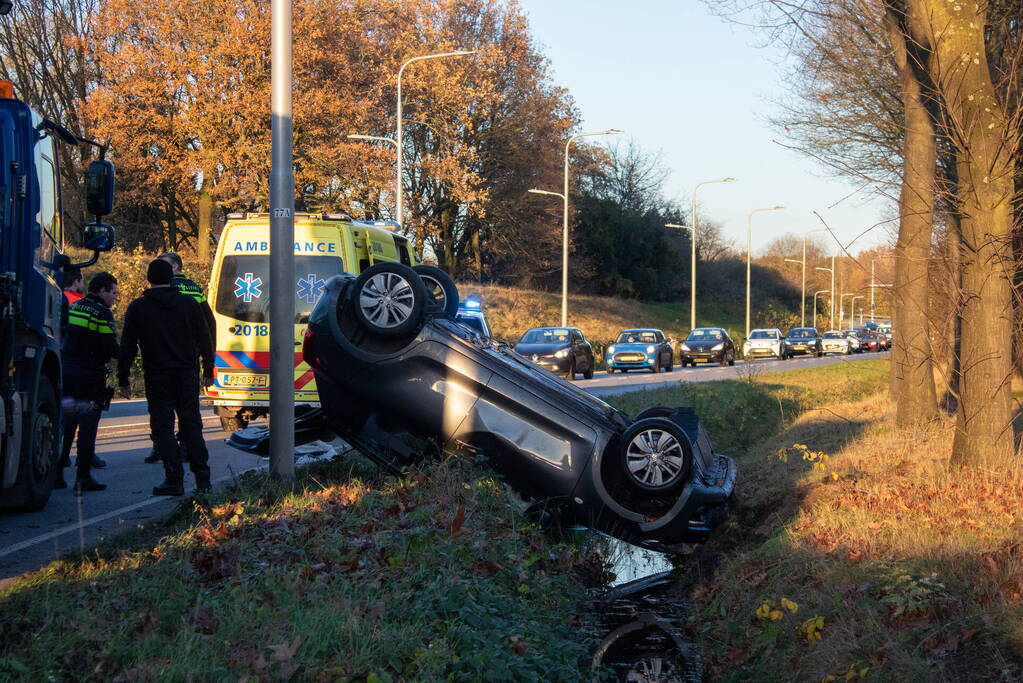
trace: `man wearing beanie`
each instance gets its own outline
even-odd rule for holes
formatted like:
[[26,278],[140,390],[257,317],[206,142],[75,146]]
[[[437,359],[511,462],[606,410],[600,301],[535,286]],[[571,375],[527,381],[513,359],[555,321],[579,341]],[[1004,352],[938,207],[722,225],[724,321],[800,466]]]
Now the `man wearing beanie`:
[[210,472],[198,401],[200,380],[197,361],[202,360],[202,384],[209,387],[213,381],[213,346],[209,330],[198,303],[172,286],[173,270],[167,261],[158,258],[148,265],[147,279],[151,286],[126,309],[118,360],[118,381],[121,395],[126,397],[130,394],[128,383],[131,366],[140,348],[152,436],[156,450],[164,460],[165,481],[153,489],[153,495],[183,496],[183,470],[174,430],[176,413],[181,441],[196,482],[196,492],[207,492],[210,487]]

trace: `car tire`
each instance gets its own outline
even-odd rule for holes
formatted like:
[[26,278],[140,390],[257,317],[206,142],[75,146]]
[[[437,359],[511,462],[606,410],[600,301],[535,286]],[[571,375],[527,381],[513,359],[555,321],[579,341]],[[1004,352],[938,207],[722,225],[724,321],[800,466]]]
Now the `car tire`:
[[591,362],[589,368],[583,373],[584,379],[589,380],[593,378],[594,374],[594,363]]
[[607,366],[606,370],[607,374],[614,374],[615,369],[611,366]]
[[371,333],[384,337],[401,337],[413,333],[422,324],[426,309],[427,290],[418,274],[410,267],[395,263],[379,263],[362,272],[351,287],[349,294],[355,317],[359,325]]
[[637,422],[640,420],[653,417],[664,418],[670,418],[676,411],[676,409],[669,406],[660,405],[656,405],[645,409],[633,417],[633,422]]
[[692,468],[693,456],[692,445],[682,428],[665,417],[647,417],[633,422],[621,436],[619,446],[619,462],[628,486],[641,494],[666,495],[678,491],[687,483]]
[[427,291],[428,310],[435,313],[441,312],[453,318],[457,315],[459,300],[457,287],[452,278],[444,271],[438,267],[426,265],[417,265],[412,268],[420,277]]
[[670,356],[665,370],[665,371],[669,373],[673,371],[674,363],[674,359]]

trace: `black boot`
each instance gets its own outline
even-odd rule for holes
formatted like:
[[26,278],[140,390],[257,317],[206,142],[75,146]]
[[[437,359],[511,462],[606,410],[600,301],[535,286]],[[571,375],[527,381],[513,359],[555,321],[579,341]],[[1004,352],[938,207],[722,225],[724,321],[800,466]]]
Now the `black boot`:
[[153,464],[161,462],[162,460],[161,456],[157,452],[155,448],[150,451],[150,454],[143,460],[147,464]]
[[180,496],[184,495],[183,483],[179,482],[176,483],[165,480],[163,483],[153,488],[153,496]]
[[195,494],[203,494],[210,493],[212,488],[211,485],[211,480],[208,472],[204,474],[196,474],[196,483],[194,491]]
[[105,490],[107,486],[99,482],[89,475],[88,477],[76,479],[74,487],[76,493],[80,493],[84,491],[100,491]]

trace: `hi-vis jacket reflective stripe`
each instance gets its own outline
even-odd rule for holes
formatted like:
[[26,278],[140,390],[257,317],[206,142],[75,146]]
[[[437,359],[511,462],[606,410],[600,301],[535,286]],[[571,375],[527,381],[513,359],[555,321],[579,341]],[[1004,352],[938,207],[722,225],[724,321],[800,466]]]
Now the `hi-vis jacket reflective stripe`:
[[97,294],[90,293],[70,306],[68,313],[68,332],[63,344],[63,355],[65,368],[69,371],[81,373],[101,372],[109,361],[117,356],[118,344],[114,330],[114,321],[112,313],[105,305]]
[[182,274],[178,274],[173,277],[171,286],[175,288],[181,293],[193,299],[199,304],[210,331],[211,340],[216,349],[216,323],[211,308],[205,295],[201,287],[196,283]]

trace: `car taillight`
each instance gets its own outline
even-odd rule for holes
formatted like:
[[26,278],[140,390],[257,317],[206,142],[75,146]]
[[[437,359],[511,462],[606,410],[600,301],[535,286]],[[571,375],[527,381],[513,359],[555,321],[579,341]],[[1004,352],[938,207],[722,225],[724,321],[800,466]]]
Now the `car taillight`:
[[327,372],[318,354],[316,340],[316,336],[313,330],[307,328],[304,335],[303,344],[303,358],[313,369],[322,373]]

